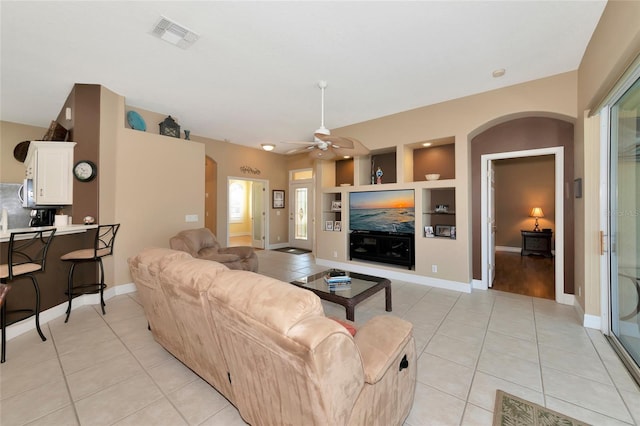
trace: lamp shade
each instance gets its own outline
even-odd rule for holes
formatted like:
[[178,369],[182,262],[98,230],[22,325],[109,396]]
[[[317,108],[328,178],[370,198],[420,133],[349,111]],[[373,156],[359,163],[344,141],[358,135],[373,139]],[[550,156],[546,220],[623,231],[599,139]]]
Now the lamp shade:
[[530,217],[540,218],[545,216],[541,208],[539,207],[533,207],[530,213]]

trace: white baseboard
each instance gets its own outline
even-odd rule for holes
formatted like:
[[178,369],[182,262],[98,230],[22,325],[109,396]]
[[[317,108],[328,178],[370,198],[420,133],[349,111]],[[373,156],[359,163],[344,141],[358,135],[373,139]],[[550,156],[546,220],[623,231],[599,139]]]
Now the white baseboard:
[[473,289],[482,290],[488,290],[487,286],[482,282],[482,280],[473,279],[472,281],[472,285]]
[[409,282],[417,284],[467,293],[471,293],[471,283],[463,283],[412,274],[405,272],[401,269],[391,269],[392,267],[379,268],[371,267],[358,263],[345,263],[323,259],[316,259],[316,264],[329,267],[347,270],[374,276],[380,276],[384,271],[384,277],[386,278]]
[[599,316],[591,315],[587,315],[585,314],[583,318],[583,326],[586,328],[590,328],[600,330],[601,328],[601,319]]
[[[35,329],[35,317],[33,316],[22,321],[13,324],[7,327],[6,334],[6,339],[9,340],[27,332]],[[68,302],[64,302],[60,304],[41,312],[39,317],[41,326],[55,319],[66,315],[66,311]],[[136,288],[134,283],[128,283],[109,288],[103,292],[105,301],[119,295],[135,292]],[[72,312],[80,307],[88,305],[96,305],[100,304],[100,298],[99,294],[86,294],[74,298],[72,304]]]
[[578,318],[582,323],[583,327],[601,330],[602,325],[601,316],[590,315],[586,315],[582,307],[577,301],[574,296],[574,300],[573,304],[574,308],[578,316]]
[[283,242],[285,243],[270,244],[266,247],[270,250],[274,249],[278,249],[282,248],[289,247],[289,243],[287,242]]
[[252,233],[244,231],[246,232],[229,233],[229,237],[238,237],[251,236],[251,234]]

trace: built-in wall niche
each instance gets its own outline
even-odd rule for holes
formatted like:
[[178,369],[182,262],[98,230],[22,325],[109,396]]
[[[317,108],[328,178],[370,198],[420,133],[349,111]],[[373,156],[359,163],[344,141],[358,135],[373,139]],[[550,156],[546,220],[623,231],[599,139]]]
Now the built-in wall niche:
[[342,194],[339,192],[330,192],[322,194],[322,230],[333,232],[342,232]]
[[378,174],[382,173],[380,180],[382,184],[397,183],[396,151],[395,150],[388,152],[371,153],[371,183],[374,184],[378,184]]
[[354,185],[354,162],[353,158],[352,158],[335,161],[335,166],[336,184],[339,186],[343,186]]
[[422,207],[423,237],[446,238],[455,238],[456,234],[456,216],[455,193],[455,188],[440,188],[436,189],[423,189],[423,203]]
[[448,138],[445,142],[434,142],[431,146],[416,148],[413,152],[413,181],[424,181],[427,174],[440,174],[439,180],[455,179],[455,143],[450,142]]

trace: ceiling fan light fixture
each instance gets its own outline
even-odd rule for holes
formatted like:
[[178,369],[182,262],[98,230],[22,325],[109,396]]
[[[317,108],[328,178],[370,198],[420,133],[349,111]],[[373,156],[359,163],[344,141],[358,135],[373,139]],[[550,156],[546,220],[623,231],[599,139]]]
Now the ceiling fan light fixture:
[[275,145],[273,144],[267,143],[265,144],[261,144],[262,149],[265,151],[273,151],[275,149]]

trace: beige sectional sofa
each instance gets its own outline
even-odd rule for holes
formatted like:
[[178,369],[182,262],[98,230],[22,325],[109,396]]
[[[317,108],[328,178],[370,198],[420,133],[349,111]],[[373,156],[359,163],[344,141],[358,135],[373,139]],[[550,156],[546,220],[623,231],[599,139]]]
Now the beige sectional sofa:
[[129,260],[129,266],[155,340],[225,396],[238,410],[244,421],[253,425],[401,425],[410,411],[414,398],[416,374],[416,356],[411,324],[394,316],[374,317],[359,328],[353,338],[340,323],[325,317],[320,299],[311,292],[278,280],[247,271],[231,270],[219,263],[195,258],[184,252],[151,247]]

